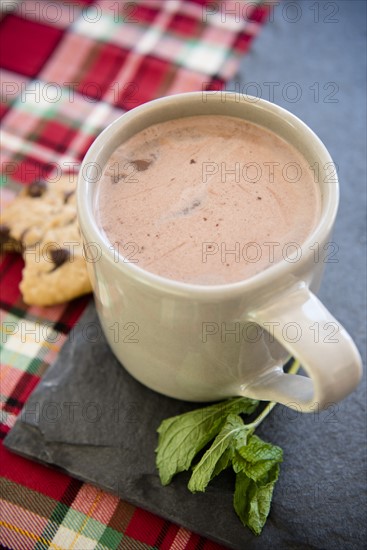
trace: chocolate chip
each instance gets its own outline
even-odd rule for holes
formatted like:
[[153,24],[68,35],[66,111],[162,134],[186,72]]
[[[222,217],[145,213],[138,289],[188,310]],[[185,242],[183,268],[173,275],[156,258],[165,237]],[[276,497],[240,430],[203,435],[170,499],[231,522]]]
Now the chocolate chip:
[[17,252],[22,253],[23,247],[21,243],[17,240],[12,237],[10,233],[10,228],[4,224],[0,224],[0,249],[1,253],[10,252]]
[[4,224],[0,224],[0,239],[1,243],[3,243],[9,240],[10,236],[10,228]]
[[73,191],[64,192],[64,204],[66,204],[70,198],[75,192],[75,190],[71,190]]
[[27,190],[27,193],[30,197],[35,198],[41,197],[45,192],[47,189],[47,183],[43,181],[36,181],[29,185],[29,186]]
[[131,164],[135,167],[137,171],[144,171],[148,169],[151,163],[151,161],[149,161],[141,159],[139,159],[131,161]]
[[55,268],[51,271],[53,271],[59,267],[63,264],[68,260],[70,255],[68,250],[66,249],[61,248],[59,249],[54,249],[50,251],[50,255],[53,263],[55,264]]

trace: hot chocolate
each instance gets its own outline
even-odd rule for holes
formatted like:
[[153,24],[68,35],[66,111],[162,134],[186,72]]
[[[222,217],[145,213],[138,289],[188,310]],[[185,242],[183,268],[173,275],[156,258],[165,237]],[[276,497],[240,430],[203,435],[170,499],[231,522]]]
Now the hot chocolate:
[[136,262],[139,267],[167,278],[189,283],[209,285],[231,283],[249,278],[285,257],[295,258],[299,247],[311,233],[318,221],[321,209],[321,197],[311,169],[297,149],[269,130],[238,118],[219,115],[204,115],[175,119],[153,125],[136,134],[117,148],[108,161],[98,186],[96,214],[99,225],[106,238],[127,261]]

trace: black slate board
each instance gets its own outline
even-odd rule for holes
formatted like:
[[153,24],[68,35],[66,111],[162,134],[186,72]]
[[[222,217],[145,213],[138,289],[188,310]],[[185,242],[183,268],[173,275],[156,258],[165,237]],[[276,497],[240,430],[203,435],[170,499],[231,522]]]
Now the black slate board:
[[[91,303],[54,364],[48,371],[26,404],[19,419],[4,441],[8,448],[27,457],[61,468],[76,477],[112,492],[122,498],[234,549],[298,549],[315,548],[360,550],[366,541],[365,513],[366,509],[365,484],[361,466],[364,444],[358,433],[363,434],[365,415],[351,416],[351,408],[363,397],[363,393],[355,394],[336,406],[331,406],[326,412],[306,415],[278,406],[256,432],[264,439],[280,445],[284,450],[284,459],[269,518],[261,536],[256,537],[240,523],[232,508],[234,478],[232,472],[225,472],[209,485],[206,493],[193,495],[186,488],[189,474],[178,475],[168,487],[162,487],[155,467],[156,430],[162,419],[196,408],[196,404],[170,399],[148,389],[132,378],[119,364],[110,350],[100,330],[95,308]],[[351,429],[351,418],[356,429]]]

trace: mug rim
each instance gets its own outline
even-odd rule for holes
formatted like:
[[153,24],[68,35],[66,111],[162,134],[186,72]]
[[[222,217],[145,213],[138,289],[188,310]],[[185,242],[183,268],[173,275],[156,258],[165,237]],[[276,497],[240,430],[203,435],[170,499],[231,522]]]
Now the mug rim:
[[[98,158],[108,150],[112,137],[118,134],[121,129],[128,121],[144,112],[161,107],[168,103],[177,104],[182,102],[193,101],[203,97],[203,91],[176,94],[156,99],[145,103],[128,111],[119,117],[104,129],[96,138],[88,150],[82,162],[79,173],[76,194],[79,225],[83,236],[88,237],[88,242],[96,242],[101,247],[102,257],[107,259],[135,279],[152,287],[179,295],[207,298],[234,295],[268,285],[276,278],[284,277],[292,271],[292,267],[295,263],[287,262],[284,258],[246,279],[234,282],[215,284],[196,284],[167,278],[144,269],[135,263],[123,261],[123,256],[119,254],[121,261],[116,262],[116,252],[109,246],[99,230],[93,210],[93,200],[94,188],[100,179],[91,181],[83,173],[88,165],[98,163]],[[311,128],[295,115],[286,109],[266,100],[245,94],[223,91],[226,95],[226,101],[246,101],[256,108],[264,109],[284,119],[304,135],[304,141],[311,140],[318,150],[318,154],[334,164],[331,155],[324,144]],[[333,187],[322,201],[328,201],[323,205],[320,218],[313,230],[301,245],[297,243],[301,251],[301,257],[297,262],[298,266],[307,263],[313,252],[310,246],[331,233],[339,205],[339,182],[336,172]],[[205,91],[207,98],[215,98],[219,91]],[[113,153],[115,147],[110,150],[108,157]]]

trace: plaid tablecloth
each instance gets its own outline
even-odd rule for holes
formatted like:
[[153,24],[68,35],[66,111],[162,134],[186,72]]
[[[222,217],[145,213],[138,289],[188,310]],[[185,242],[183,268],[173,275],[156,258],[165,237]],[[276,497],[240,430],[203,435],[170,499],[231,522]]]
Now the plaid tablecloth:
[[[186,91],[222,88],[235,73],[240,58],[258,32],[271,6],[271,2],[253,1],[161,0],[131,1],[90,0],[38,1],[2,0],[0,28],[1,43],[2,189],[2,205],[7,204],[24,185],[40,178],[55,179],[61,171],[76,171],[88,148],[100,131],[125,111],[156,97]],[[0,516],[0,548],[15,549],[106,549],[219,549],[218,545],[89,485],[10,453],[0,444],[1,485]],[[26,307],[17,288],[21,277],[22,259],[13,253],[1,258],[1,434],[2,440],[13,425],[25,402],[47,368],[56,358],[71,329],[88,303],[89,297],[50,308]]]

